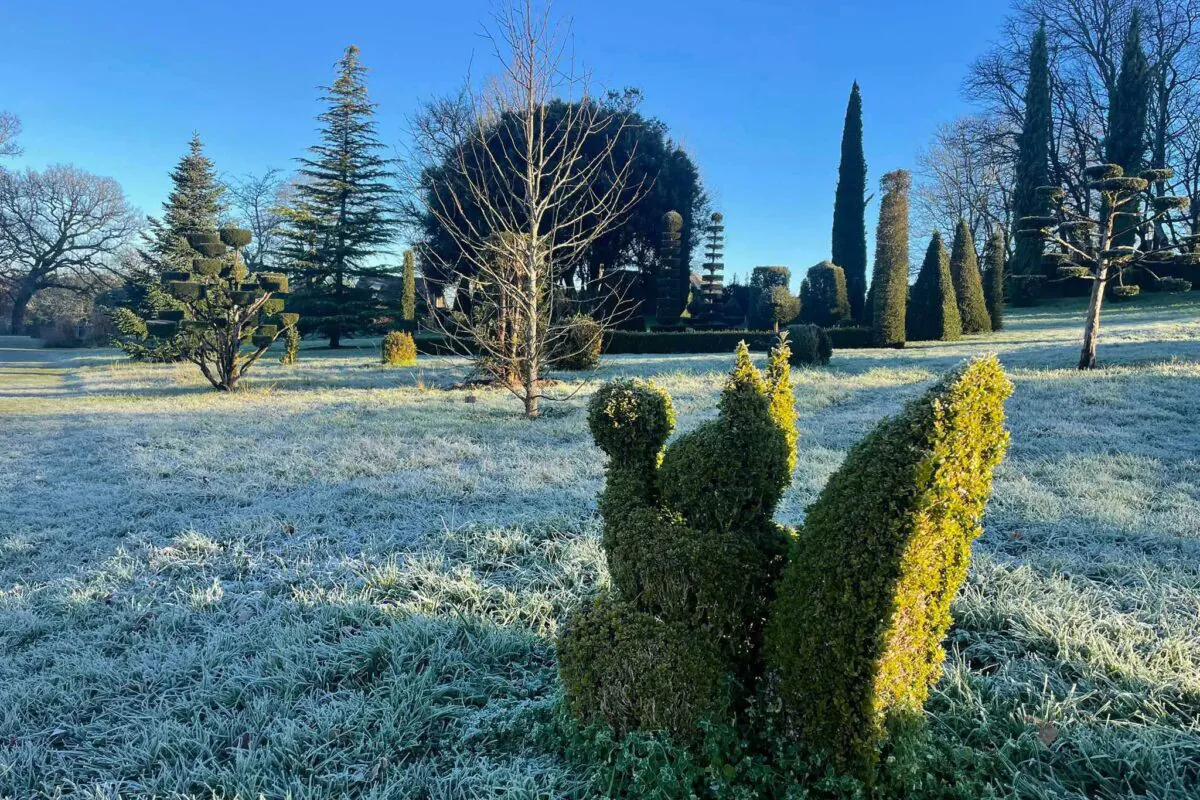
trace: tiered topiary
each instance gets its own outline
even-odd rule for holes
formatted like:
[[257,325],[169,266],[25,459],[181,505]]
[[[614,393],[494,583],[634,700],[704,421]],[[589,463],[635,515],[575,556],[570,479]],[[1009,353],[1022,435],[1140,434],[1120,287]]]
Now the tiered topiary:
[[[251,241],[251,231],[226,227],[217,233],[195,233],[188,236],[189,245],[202,256],[193,259],[190,270],[169,270],[162,273],[163,288],[181,307],[159,311],[157,319],[146,321],[148,335],[160,340],[179,340],[178,348],[186,359],[198,365],[205,378],[218,390],[235,391],[241,378],[284,331],[296,326],[299,315],[283,311],[289,283],[284,275],[272,273],[249,274],[240,253]],[[247,343],[254,349],[250,352],[242,352]]]
[[721,326],[724,321],[722,311],[724,292],[723,280],[724,266],[724,232],[723,215],[717,211],[711,215],[709,224],[705,227],[705,261],[703,265],[702,285],[704,301],[703,305],[704,313],[700,321],[703,325],[710,327]]
[[839,765],[869,778],[883,736],[890,722],[919,716],[930,689],[941,675],[944,654],[941,644],[951,621],[950,603],[966,577],[972,541],[981,533],[980,521],[991,490],[992,474],[1008,447],[1002,407],[1012,388],[995,356],[973,360],[948,375],[896,417],[885,421],[855,446],[808,511],[771,613],[765,648],[768,664],[777,671],[784,712],[801,740],[830,749]]
[[848,299],[846,277],[842,268],[828,261],[824,261],[810,268],[807,273],[801,299],[802,320],[825,327],[830,327],[851,318],[851,307]]
[[913,286],[907,308],[907,339],[915,341],[943,340],[948,341],[959,339],[963,333],[948,257],[939,232],[935,230],[916,281]]
[[950,261],[951,276],[962,327],[963,334],[992,332],[991,319],[986,302],[972,234],[965,220],[960,218],[955,231]]
[[794,366],[827,365],[833,353],[832,341],[827,331],[818,325],[810,324],[788,326],[787,330],[790,353],[790,363]]
[[682,741],[696,741],[702,719],[727,720],[756,688],[765,615],[787,551],[788,534],[770,518],[789,480],[795,455],[795,411],[785,345],[773,351],[767,379],[755,368],[743,342],[721,398],[719,416],[662,450],[675,422],[670,396],[650,382],[622,380],[604,385],[589,406],[589,424],[596,442],[610,457],[600,504],[612,589],[574,615],[562,631],[558,646],[560,671],[572,712],[586,720],[602,720],[619,732],[665,729]]
[[417,351],[415,342],[412,334],[404,331],[392,331],[385,336],[381,344],[381,360],[384,365],[393,366],[411,366],[416,364],[417,358]]
[[599,366],[603,340],[603,326],[587,314],[577,313],[569,318],[559,330],[555,331],[556,339],[550,343],[552,353],[551,364],[554,369],[573,371],[593,370]]
[[657,293],[656,316],[656,324],[661,327],[677,327],[687,299],[682,295],[686,290],[683,284],[682,275],[684,269],[680,262],[683,217],[676,211],[670,211],[663,215],[663,229],[658,272],[656,283]]

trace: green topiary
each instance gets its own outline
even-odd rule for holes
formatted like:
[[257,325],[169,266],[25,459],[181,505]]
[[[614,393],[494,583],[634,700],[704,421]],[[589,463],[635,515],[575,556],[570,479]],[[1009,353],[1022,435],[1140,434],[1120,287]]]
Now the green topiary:
[[969,227],[964,219],[960,219],[956,228],[950,260],[950,271],[963,333],[969,334],[992,331],[991,320],[985,299],[982,278],[979,268],[973,238]]
[[599,366],[603,341],[603,326],[587,314],[579,313],[567,319],[553,334],[553,338],[550,344],[552,353],[551,362],[553,368],[563,370],[574,371],[593,370]]
[[939,232],[935,231],[933,235],[920,271],[912,289],[907,309],[907,339],[916,341],[925,340],[938,340],[949,341],[959,339],[962,333],[962,325],[950,269],[950,262]]
[[392,331],[385,336],[381,345],[382,364],[392,366],[411,366],[417,363],[417,351],[415,341],[410,333],[399,331]]
[[792,325],[788,329],[790,352],[790,364],[796,366],[827,365],[833,353],[833,347],[831,338],[824,328],[816,325]]
[[841,267],[828,261],[824,261],[810,268],[806,276],[807,288],[801,298],[801,312],[803,321],[819,325],[823,327],[829,327],[850,319],[851,309],[848,298],[845,274]]
[[279,362],[284,365],[293,365],[298,362],[301,338],[298,330],[294,323],[288,323],[284,330],[285,349]]
[[1183,293],[1190,292],[1192,288],[1192,284],[1189,280],[1169,276],[1163,278],[1158,282],[1157,286],[1160,291],[1171,293]]
[[1008,446],[1002,405],[1012,389],[996,357],[971,360],[948,375],[896,417],[884,421],[853,448],[808,512],[772,609],[766,639],[766,661],[777,673],[784,710],[800,739],[830,748],[840,765],[869,778],[887,723],[920,714],[930,688],[940,678],[944,656],[941,644],[951,621],[950,603],[966,577],[972,541],[981,533],[980,521],[991,490],[992,474]]

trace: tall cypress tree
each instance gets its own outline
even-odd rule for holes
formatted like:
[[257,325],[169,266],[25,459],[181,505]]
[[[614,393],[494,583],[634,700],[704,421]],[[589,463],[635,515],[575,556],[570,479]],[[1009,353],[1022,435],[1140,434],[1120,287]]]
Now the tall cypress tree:
[[972,235],[966,221],[960,218],[956,228],[952,249],[950,263],[951,276],[962,326],[962,332],[967,334],[991,331],[991,323],[984,295],[982,280]]
[[985,259],[984,278],[984,293],[992,330],[1001,331],[1003,324],[1004,284],[1005,280],[1005,243],[1003,234],[998,230],[990,238]]
[[885,174],[881,180],[882,197],[876,236],[876,248],[871,287],[872,311],[872,338],[875,346],[892,347],[903,347],[906,340],[906,310],[908,286],[909,250],[909,194],[911,179],[907,170],[898,170]]
[[908,322],[907,335],[911,341],[934,340],[951,341],[961,337],[962,327],[950,269],[949,259],[940,232],[934,231],[921,268],[913,287],[907,311]]
[[[1105,140],[1105,157],[1107,163],[1120,165],[1127,176],[1136,176],[1142,171],[1147,148],[1146,129],[1150,90],[1151,72],[1141,41],[1140,11],[1134,9],[1124,43],[1121,66],[1117,82],[1109,103],[1108,131]],[[1134,198],[1116,219],[1117,232],[1121,234],[1114,239],[1113,244],[1119,246],[1133,244],[1136,232],[1132,224],[1125,221],[1140,218],[1140,202]]]
[[854,82],[846,111],[841,148],[838,184],[836,188],[832,233],[832,262],[844,269],[852,317],[858,322],[863,322],[866,288],[867,253],[865,212],[867,171],[863,146],[862,102],[859,85]]
[[402,319],[405,329],[410,330],[415,330],[416,307],[415,258],[412,250],[405,250],[403,258],[402,292],[401,305]]
[[384,276],[389,271],[373,263],[393,238],[394,221],[388,207],[393,191],[391,161],[378,154],[385,147],[378,139],[374,117],[375,104],[369,101],[365,80],[366,68],[360,63],[358,47],[349,46],[337,65],[337,78],[321,98],[329,107],[317,119],[322,123],[320,142],[309,149],[310,157],[300,158],[302,180],[296,189],[297,203],[289,211],[283,253],[295,277],[297,298],[291,306],[301,314],[302,325],[327,337],[331,348],[339,347],[343,336],[373,329],[375,320],[388,312],[368,278]]
[[[1017,141],[1018,149],[1013,204],[1015,218],[1038,216],[1045,212],[1045,203],[1037,197],[1037,187],[1048,185],[1051,115],[1050,78],[1045,27],[1044,22],[1032,38],[1029,61],[1029,76],[1025,94],[1025,112],[1022,130]],[[1015,304],[1028,305],[1036,301],[1041,287],[1043,271],[1041,263],[1042,243],[1039,239],[1018,237],[1009,270],[1012,281],[1012,299]]]

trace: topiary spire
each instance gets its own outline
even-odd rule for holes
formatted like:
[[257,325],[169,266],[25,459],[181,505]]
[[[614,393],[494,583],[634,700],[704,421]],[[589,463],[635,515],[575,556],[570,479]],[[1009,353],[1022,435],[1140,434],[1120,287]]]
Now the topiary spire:
[[913,286],[907,312],[907,338],[914,341],[929,340],[941,340],[948,341],[960,338],[962,329],[954,287],[950,272],[949,257],[943,244],[940,232],[934,231],[922,267]]
[[956,228],[950,261],[950,270],[963,332],[969,334],[991,331],[991,322],[984,295],[983,287],[972,235],[965,219],[960,219]]
[[871,286],[872,308],[872,338],[875,345],[883,347],[903,347],[906,340],[906,311],[908,291],[909,247],[909,194],[911,179],[907,170],[898,170],[885,174],[881,180],[882,198],[877,229],[875,261]]
[[854,82],[846,110],[841,149],[841,154],[833,217],[831,261],[844,269],[851,318],[857,321],[863,321],[866,289],[867,254],[865,213],[867,169],[863,146],[862,102],[859,85]]

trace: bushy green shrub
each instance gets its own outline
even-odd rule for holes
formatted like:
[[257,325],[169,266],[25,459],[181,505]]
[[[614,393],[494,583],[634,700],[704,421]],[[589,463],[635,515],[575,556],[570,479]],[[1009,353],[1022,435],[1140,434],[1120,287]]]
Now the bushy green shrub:
[[833,348],[832,339],[825,329],[813,324],[793,325],[788,328],[788,343],[791,351],[790,363],[795,366],[826,365],[832,356]]
[[773,286],[763,290],[759,297],[757,315],[767,326],[777,330],[780,325],[785,325],[795,319],[801,312],[801,302],[799,298],[791,293],[787,286]]
[[385,336],[381,345],[381,360],[384,365],[395,366],[411,366],[415,364],[417,359],[417,350],[415,342],[411,334],[403,331],[392,331]]
[[841,766],[869,777],[887,725],[920,714],[931,686],[940,678],[944,654],[941,643],[951,621],[950,603],[967,575],[971,543],[981,532],[980,521],[991,490],[992,474],[1008,447],[1002,406],[1012,389],[996,357],[973,360],[952,372],[898,416],[884,421],[853,448],[808,512],[773,606],[765,644],[768,663],[778,674],[782,704],[800,739],[829,747]]
[[280,363],[284,365],[293,365],[298,362],[301,339],[298,329],[294,324],[285,329],[284,336],[285,344],[285,348],[280,360]]
[[571,371],[593,370],[599,366],[603,339],[603,328],[596,320],[585,314],[579,313],[571,316],[557,332],[557,338],[552,344],[552,368]]
[[825,327],[829,327],[850,319],[851,313],[846,284],[845,274],[841,267],[825,260],[808,270],[802,290],[801,303],[802,320]]

